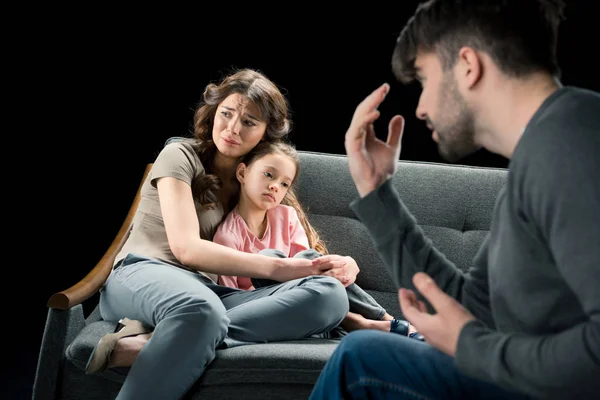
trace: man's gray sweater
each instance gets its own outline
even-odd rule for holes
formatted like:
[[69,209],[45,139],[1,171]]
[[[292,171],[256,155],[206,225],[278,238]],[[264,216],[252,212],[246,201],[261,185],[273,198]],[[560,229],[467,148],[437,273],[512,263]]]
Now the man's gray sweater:
[[460,335],[456,353],[457,368],[464,374],[536,397],[549,398],[600,398],[600,94],[575,87],[561,87],[550,96],[530,120],[510,160],[508,179],[497,200],[489,233],[473,262],[472,268],[465,274],[434,247],[401,200],[393,185],[388,181],[366,196],[351,203],[351,208],[368,229],[381,256],[399,286],[413,289],[412,276],[419,271],[427,272],[444,291],[462,303],[477,319],[465,325]]

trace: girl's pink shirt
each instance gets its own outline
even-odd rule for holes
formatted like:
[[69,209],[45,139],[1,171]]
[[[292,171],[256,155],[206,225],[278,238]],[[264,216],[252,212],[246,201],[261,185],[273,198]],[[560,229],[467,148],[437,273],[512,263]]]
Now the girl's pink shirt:
[[[246,223],[237,211],[237,207],[231,211],[217,229],[212,241],[241,251],[252,253],[257,253],[265,249],[274,249],[282,251],[287,257],[292,257],[298,252],[309,249],[308,239],[305,231],[294,208],[286,205],[280,205],[267,211],[267,224],[265,232],[262,238],[256,237],[249,229]],[[254,290],[250,278],[246,277],[220,275],[218,281],[220,285],[248,290]]]

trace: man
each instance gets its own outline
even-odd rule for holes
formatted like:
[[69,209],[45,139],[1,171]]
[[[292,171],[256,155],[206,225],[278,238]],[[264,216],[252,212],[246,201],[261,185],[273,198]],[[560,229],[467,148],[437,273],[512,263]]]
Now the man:
[[426,339],[426,343],[376,331],[352,332],[342,340],[317,381],[311,399],[444,399],[599,398],[600,388],[600,95],[589,90],[561,85],[556,58],[557,30],[564,6],[555,0],[432,0],[420,5],[398,38],[392,59],[393,74],[404,83],[416,78],[423,86],[416,112],[418,117],[426,122],[442,156],[451,161],[459,160],[482,147],[510,159],[508,180],[496,203],[490,231],[466,275],[435,249],[406,208],[389,179],[396,173],[404,124],[401,115],[390,119],[386,143],[375,136],[374,125],[380,114],[378,110],[390,88],[384,83],[357,106],[345,139],[350,171],[360,196],[350,206],[367,228],[380,254],[398,284],[400,305],[404,315]]

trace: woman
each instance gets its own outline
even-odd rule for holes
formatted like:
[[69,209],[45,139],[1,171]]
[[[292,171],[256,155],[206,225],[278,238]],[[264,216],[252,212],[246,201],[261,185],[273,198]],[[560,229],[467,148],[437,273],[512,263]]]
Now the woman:
[[[100,295],[100,313],[105,320],[121,321],[124,326],[119,332],[106,336],[97,346],[88,363],[87,372],[92,373],[110,366],[126,365],[135,358],[117,399],[180,399],[202,374],[214,357],[217,347],[248,343],[298,339],[327,332],[339,324],[348,312],[348,300],[344,286],[354,282],[358,269],[354,261],[338,256],[325,256],[313,261],[304,259],[281,259],[239,251],[211,242],[216,227],[228,212],[236,190],[235,169],[240,159],[262,141],[279,141],[291,131],[287,101],[276,86],[261,73],[246,69],[227,76],[218,84],[211,83],[206,87],[202,101],[194,116],[194,138],[166,145],[156,159],[142,190],[140,202],[129,238],[116,258],[114,267]],[[283,282],[276,286],[253,291],[244,291],[217,285],[218,275],[251,276]],[[152,337],[143,345],[147,338],[134,338],[153,329]]]

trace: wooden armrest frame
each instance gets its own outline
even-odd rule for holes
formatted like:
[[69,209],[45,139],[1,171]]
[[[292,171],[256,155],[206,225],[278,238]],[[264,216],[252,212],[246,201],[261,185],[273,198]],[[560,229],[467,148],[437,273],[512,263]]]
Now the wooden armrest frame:
[[113,241],[98,263],[87,275],[74,285],[67,289],[52,295],[48,301],[47,306],[50,308],[66,310],[78,305],[98,292],[104,284],[110,273],[116,256],[122,247],[129,235],[133,222],[133,218],[139,204],[141,196],[141,189],[153,164],[148,164],[145,169],[140,185],[126,217]]

